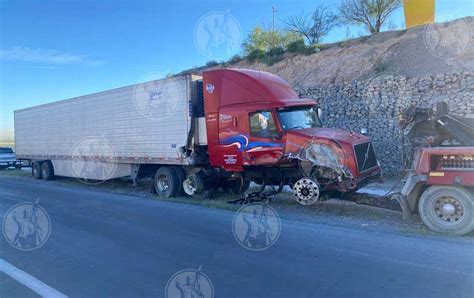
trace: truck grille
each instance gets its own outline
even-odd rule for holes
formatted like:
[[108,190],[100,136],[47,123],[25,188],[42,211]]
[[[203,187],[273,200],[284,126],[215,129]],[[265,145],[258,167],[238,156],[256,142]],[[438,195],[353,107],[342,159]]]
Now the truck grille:
[[205,116],[204,105],[203,83],[202,81],[198,81],[197,84],[197,101],[195,104],[193,111],[193,115],[196,117],[203,117]]
[[368,143],[363,143],[355,145],[354,147],[354,151],[357,163],[357,165],[359,172],[362,172],[370,169],[376,166],[377,166],[377,161],[375,153],[373,146],[371,142],[366,142]]
[[443,156],[441,162],[441,170],[465,171],[473,171],[474,169],[474,161],[473,156]]

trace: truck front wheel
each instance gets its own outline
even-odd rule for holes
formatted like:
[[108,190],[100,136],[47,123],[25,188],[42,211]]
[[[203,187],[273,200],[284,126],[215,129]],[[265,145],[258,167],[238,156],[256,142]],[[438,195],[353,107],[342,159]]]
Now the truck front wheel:
[[178,179],[177,175],[174,170],[169,167],[160,167],[155,174],[154,183],[155,190],[159,197],[169,198],[170,197],[174,197],[178,191],[179,187],[178,186]]
[[42,178],[41,167],[41,162],[37,161],[34,161],[32,164],[32,176],[36,179],[40,179]]
[[474,202],[473,195],[465,189],[459,187],[445,186],[431,186],[421,195],[418,206],[420,216],[425,225],[433,231],[441,233],[446,233],[460,235],[464,235],[470,232],[474,229],[474,209],[473,211]]

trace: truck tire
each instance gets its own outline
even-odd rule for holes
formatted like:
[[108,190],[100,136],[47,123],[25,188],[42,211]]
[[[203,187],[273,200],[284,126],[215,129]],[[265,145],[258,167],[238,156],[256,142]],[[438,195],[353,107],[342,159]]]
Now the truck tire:
[[248,180],[243,180],[243,181],[239,179],[237,180],[233,180],[225,181],[221,186],[222,190],[227,194],[232,195],[236,195],[241,194],[247,191],[250,185],[250,181]]
[[154,181],[154,185],[156,192],[159,197],[167,198],[175,196],[178,190],[178,178],[176,172],[170,167],[160,167],[157,171],[155,175]]
[[195,199],[208,199],[213,196],[216,189],[215,185],[206,185],[205,180],[214,179],[211,177],[207,177],[206,172],[198,168],[192,170],[187,174],[186,178],[183,183],[183,188],[186,194],[190,195]]
[[41,165],[41,175],[43,180],[53,180],[54,178],[54,169],[52,164],[51,161],[47,160],[48,161],[44,161]]
[[474,201],[472,193],[460,187],[444,186],[430,186],[421,196],[418,205],[419,213],[422,220],[427,227],[434,232],[460,235],[464,235],[470,232],[474,229]]
[[42,163],[38,161],[34,161],[32,164],[32,176],[36,179],[42,179],[42,175],[41,166]]
[[181,167],[175,166],[173,166],[172,169],[175,173],[178,180],[178,189],[176,193],[176,196],[184,196],[185,194],[183,187],[183,182],[186,178],[186,175],[184,171]]

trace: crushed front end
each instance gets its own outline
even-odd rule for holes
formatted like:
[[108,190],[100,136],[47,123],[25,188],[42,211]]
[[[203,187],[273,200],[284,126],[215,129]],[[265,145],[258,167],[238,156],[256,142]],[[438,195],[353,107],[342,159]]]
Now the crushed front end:
[[373,145],[369,138],[363,135],[353,133],[340,130],[323,128],[308,129],[291,131],[287,132],[286,147],[287,157],[288,161],[293,163],[298,168],[299,180],[305,178],[311,178],[319,184],[321,191],[336,190],[342,192],[347,192],[354,191],[367,184],[372,180],[380,178],[381,173]]

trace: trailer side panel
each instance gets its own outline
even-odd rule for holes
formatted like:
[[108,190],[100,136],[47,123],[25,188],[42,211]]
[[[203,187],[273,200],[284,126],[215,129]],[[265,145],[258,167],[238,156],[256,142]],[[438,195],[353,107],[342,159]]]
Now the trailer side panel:
[[158,163],[181,164],[178,152],[179,148],[185,145],[191,121],[189,110],[191,76],[179,76],[106,91],[16,111],[15,112],[15,132],[17,157],[21,159],[49,159],[54,160],[85,159],[90,160],[112,158],[118,163]]

